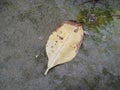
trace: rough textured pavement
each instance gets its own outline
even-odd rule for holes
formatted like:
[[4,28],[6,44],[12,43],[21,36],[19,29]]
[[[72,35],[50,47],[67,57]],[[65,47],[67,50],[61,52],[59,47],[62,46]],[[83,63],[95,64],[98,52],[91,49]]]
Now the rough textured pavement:
[[[62,22],[66,20],[72,19],[76,19],[76,16],[79,10],[77,3],[79,3],[83,0],[25,0],[0,0],[0,90],[120,90],[120,58],[119,60],[120,52],[120,35],[119,30],[120,20],[114,20],[117,22],[111,24],[104,27],[98,28],[100,33],[95,33],[91,29],[90,33],[98,39],[93,39],[92,36],[85,37],[83,45],[74,60],[70,62],[56,67],[50,71],[46,77],[43,75],[46,68],[47,62],[47,57],[45,51],[45,44],[51,32]],[[35,58],[36,55],[39,55],[39,57]],[[114,3],[115,7],[118,4]]]

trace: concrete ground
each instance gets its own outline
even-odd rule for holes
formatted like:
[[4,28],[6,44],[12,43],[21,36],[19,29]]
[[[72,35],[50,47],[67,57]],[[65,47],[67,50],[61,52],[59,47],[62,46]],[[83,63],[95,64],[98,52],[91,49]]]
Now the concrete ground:
[[[43,75],[46,68],[47,62],[47,58],[45,50],[45,45],[48,38],[52,31],[64,21],[72,19],[72,20],[76,20],[77,15],[80,9],[83,9],[78,4],[86,0],[27,0],[0,0],[0,90],[120,90],[120,57],[119,59],[120,53],[120,19],[113,17],[113,21],[109,24],[100,26],[102,27],[97,27],[98,33],[92,29],[88,29],[88,32],[90,32],[91,36],[85,36],[84,38],[83,45],[75,58],[70,62],[56,67],[51,70],[50,71],[47,76]],[[120,1],[115,0],[111,0],[110,5],[113,10],[119,8]],[[34,57],[39,54],[38,58]],[[119,12],[119,10],[115,12]]]

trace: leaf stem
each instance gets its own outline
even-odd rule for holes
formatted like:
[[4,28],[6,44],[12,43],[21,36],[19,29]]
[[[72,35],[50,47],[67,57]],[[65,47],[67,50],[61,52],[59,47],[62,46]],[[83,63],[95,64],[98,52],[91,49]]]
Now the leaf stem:
[[50,68],[47,68],[44,74],[46,76]]

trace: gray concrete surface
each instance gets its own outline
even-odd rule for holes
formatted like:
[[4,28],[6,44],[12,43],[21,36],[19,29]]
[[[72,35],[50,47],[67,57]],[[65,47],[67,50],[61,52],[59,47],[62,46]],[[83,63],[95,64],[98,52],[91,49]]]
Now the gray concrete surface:
[[[106,25],[102,25],[101,27],[97,27],[99,34],[92,29],[88,29],[91,35],[92,36],[85,36],[84,39],[83,45],[80,50],[76,57],[70,62],[56,67],[49,72],[47,76],[43,75],[46,68],[47,62],[47,57],[45,51],[45,45],[49,35],[59,24],[66,20],[72,19],[75,20],[78,13],[81,8],[78,4],[86,0],[28,0],[0,0],[0,90],[120,90],[120,31],[120,20],[115,18],[111,22],[110,24]],[[114,5],[110,8],[115,9],[120,7],[118,6],[120,2],[116,0],[111,0],[110,4]],[[39,57],[35,58],[36,55],[39,55]]]

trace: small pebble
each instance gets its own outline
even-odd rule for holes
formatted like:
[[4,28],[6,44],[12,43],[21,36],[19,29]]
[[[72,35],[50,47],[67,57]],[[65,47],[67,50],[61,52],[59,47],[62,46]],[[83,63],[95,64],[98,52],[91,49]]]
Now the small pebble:
[[40,55],[36,55],[35,58],[38,58],[39,56]]

